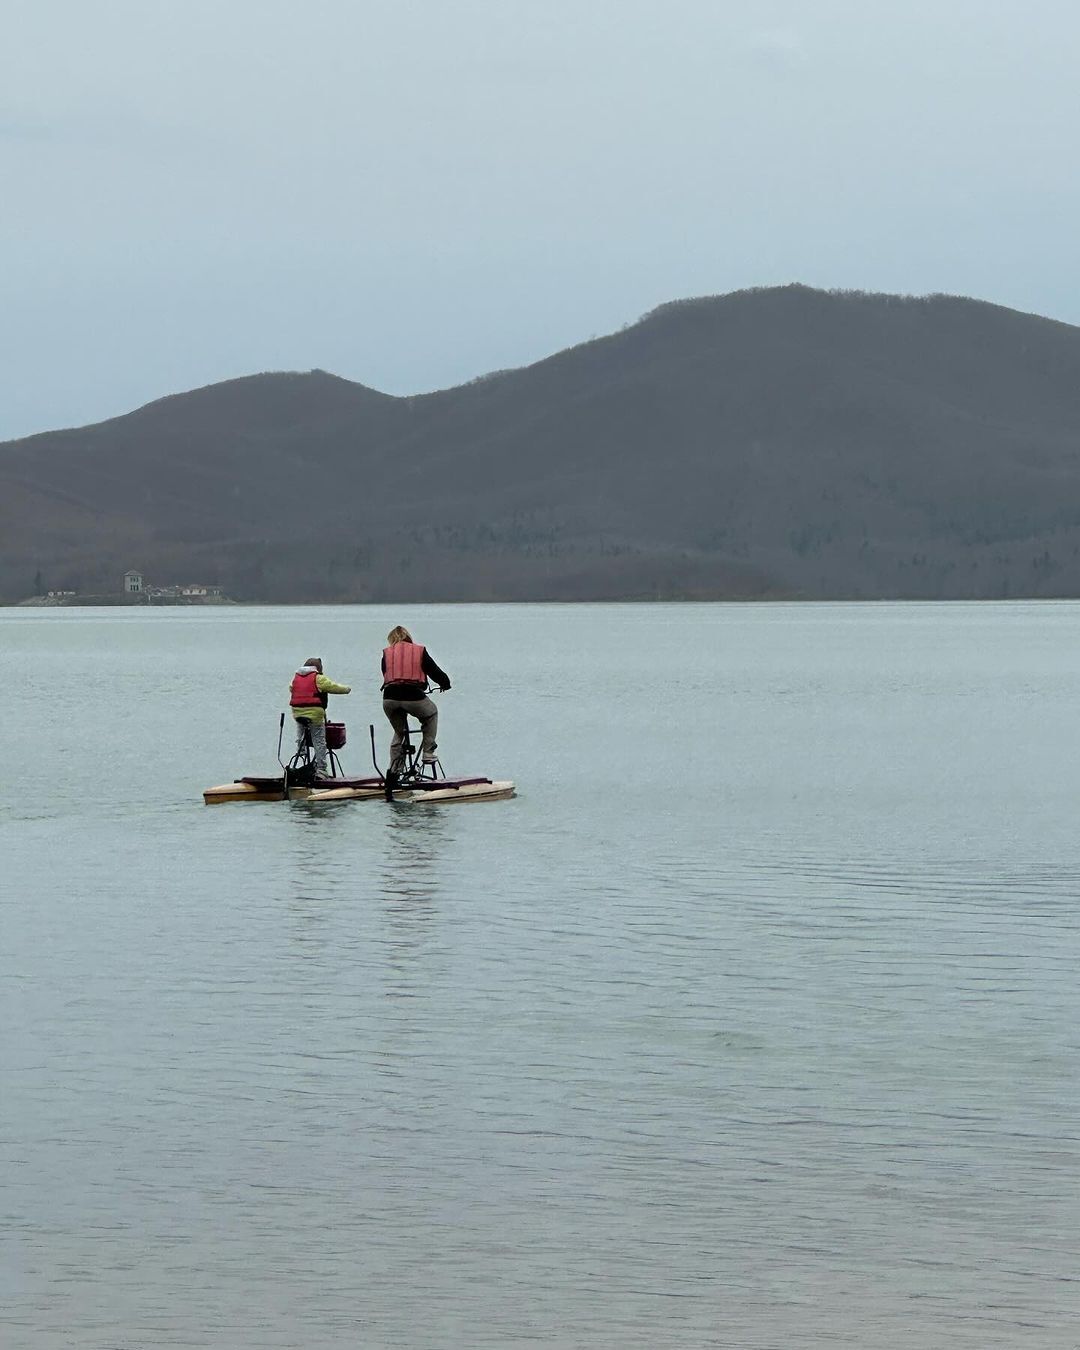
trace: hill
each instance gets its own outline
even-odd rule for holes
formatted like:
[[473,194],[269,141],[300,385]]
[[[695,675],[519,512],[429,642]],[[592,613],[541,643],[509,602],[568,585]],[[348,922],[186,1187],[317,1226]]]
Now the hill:
[[1080,329],[973,300],[822,292],[792,285],[665,305],[621,332],[458,388],[398,399],[321,372],[257,375],[166,398],[110,422],[0,444],[0,597],[11,601],[32,592],[38,572],[50,588],[112,590],[127,567],[138,566],[153,580],[213,582],[237,598],[274,600],[567,599],[679,597],[975,597],[1080,594]]

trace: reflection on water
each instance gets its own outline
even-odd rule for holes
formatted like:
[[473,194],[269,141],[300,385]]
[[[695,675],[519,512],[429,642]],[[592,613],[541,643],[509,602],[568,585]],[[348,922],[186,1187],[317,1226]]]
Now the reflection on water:
[[440,868],[453,836],[449,831],[445,808],[396,803],[373,803],[380,812],[380,825],[384,832],[384,845],[380,854],[379,893],[393,905],[398,902],[431,902],[440,889]]
[[[1076,1287],[1080,843],[1076,833],[1075,606],[744,606],[449,607],[420,613],[423,630],[454,663],[456,701],[442,740],[456,770],[514,775],[526,789],[516,801],[477,807],[301,802],[202,808],[201,786],[258,769],[283,652],[321,649],[356,686],[357,724],[370,715],[349,658],[402,616],[378,610],[157,613],[1,620],[0,675],[48,667],[59,726],[98,727],[101,657],[122,627],[125,670],[156,739],[152,778],[134,741],[109,742],[113,774],[103,784],[95,735],[40,738],[24,718],[8,727],[11,762],[42,764],[39,787],[0,779],[5,1032],[4,1235],[13,1255],[0,1266],[0,1340],[22,1350],[173,1345],[268,1348],[589,1346],[604,1350],[854,1346],[862,1350],[1074,1350]],[[694,737],[673,735],[669,644],[692,629],[702,675],[686,675]],[[209,745],[195,732],[226,661],[240,692],[233,717]]]
[[388,998],[408,999],[422,997],[427,977],[421,957],[439,950],[440,937],[435,926],[439,918],[439,903],[443,888],[439,865],[445,866],[445,853],[449,840],[441,813],[419,810],[409,804],[377,803],[382,846],[374,878],[375,893],[383,905],[387,981],[385,991]]

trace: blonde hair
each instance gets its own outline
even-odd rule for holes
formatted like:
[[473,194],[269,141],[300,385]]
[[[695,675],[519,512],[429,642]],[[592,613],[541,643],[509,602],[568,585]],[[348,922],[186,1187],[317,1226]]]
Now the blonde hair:
[[387,640],[390,645],[394,645],[401,642],[405,642],[412,643],[413,639],[408,629],[400,625],[395,627],[389,632]]

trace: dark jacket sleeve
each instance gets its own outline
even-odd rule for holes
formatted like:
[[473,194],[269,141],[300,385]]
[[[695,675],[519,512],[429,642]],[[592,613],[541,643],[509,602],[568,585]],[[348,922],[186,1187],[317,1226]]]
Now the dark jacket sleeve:
[[423,673],[443,690],[451,689],[450,679],[431,657],[425,648],[422,664]]

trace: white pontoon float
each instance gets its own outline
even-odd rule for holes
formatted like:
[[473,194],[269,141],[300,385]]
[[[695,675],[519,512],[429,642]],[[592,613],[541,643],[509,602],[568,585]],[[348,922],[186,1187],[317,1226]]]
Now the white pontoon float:
[[282,774],[270,777],[248,776],[203,790],[205,804],[294,800],[333,803],[374,799],[413,803],[437,803],[507,799],[515,795],[515,784],[508,780],[493,780],[484,776],[447,778],[438,760],[430,764],[423,763],[419,728],[406,725],[398,767],[382,773],[376,759],[374,725],[369,727],[375,776],[354,778],[343,775],[336,752],[346,744],[344,724],[327,722],[327,740],[330,774],[317,774],[309,736],[288,763],[281,761],[281,743],[285,717],[282,713],[279,724],[278,758]]

